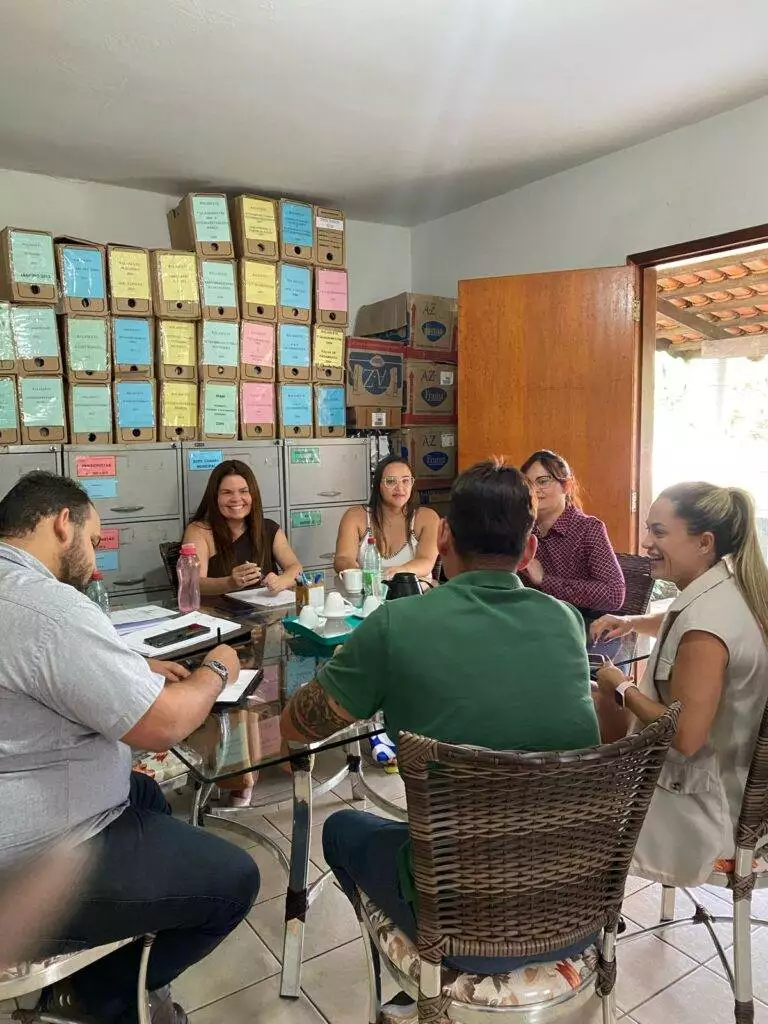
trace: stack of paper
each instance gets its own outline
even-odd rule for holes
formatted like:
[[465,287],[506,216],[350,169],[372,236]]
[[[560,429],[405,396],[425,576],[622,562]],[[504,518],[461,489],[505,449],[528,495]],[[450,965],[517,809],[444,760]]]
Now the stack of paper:
[[262,587],[233,592],[229,595],[234,599],[253,606],[266,608],[293,605],[296,599],[295,592],[289,590],[283,591],[275,595],[271,594],[268,588]]
[[[193,612],[172,619],[141,627],[130,634],[127,640],[128,646],[133,650],[147,657],[162,657],[215,639],[219,629],[222,637],[241,630],[242,626],[229,620],[215,617],[199,612]],[[164,632],[174,632],[192,624],[199,624],[208,630],[186,640],[161,647],[156,647],[145,643],[146,638],[157,636]]]
[[155,605],[147,605],[138,607],[112,612],[110,618],[117,632],[122,636],[126,635],[144,627],[164,619],[175,618],[179,613],[174,610]]

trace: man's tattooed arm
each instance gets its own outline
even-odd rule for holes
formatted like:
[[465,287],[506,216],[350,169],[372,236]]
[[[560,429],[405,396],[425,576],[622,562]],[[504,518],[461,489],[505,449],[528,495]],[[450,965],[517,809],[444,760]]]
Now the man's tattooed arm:
[[313,680],[295,692],[282,714],[281,729],[283,739],[296,741],[307,740],[316,741],[327,737],[353,723],[356,719],[334,700],[330,697],[317,680]]

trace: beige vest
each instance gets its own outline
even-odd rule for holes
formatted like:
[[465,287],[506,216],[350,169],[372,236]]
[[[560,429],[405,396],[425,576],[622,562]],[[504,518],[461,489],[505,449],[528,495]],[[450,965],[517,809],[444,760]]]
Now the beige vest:
[[729,656],[722,698],[705,746],[690,758],[671,749],[664,765],[635,852],[631,873],[670,884],[692,886],[705,882],[717,858],[734,858],[736,829],[747,776],[768,691],[768,646],[734,579],[727,559],[723,559],[691,584],[672,602],[659,634],[663,641],[654,648],[639,687],[647,696],[667,704],[671,703],[670,682],[678,645],[687,631],[703,631],[717,636],[728,648]]

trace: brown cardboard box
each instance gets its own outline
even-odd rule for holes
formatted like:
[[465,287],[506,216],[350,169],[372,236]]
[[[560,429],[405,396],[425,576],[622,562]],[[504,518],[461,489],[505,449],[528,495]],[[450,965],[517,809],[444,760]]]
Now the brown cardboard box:
[[113,386],[115,417],[115,439],[118,444],[135,444],[157,441],[157,382],[153,379],[116,379]]
[[315,324],[313,331],[312,354],[312,379],[317,382],[340,383],[344,382],[344,353],[345,335],[343,329]]
[[368,407],[362,406],[347,407],[347,426],[362,429],[378,429],[391,430],[401,428],[402,414],[400,409],[372,406]]
[[15,445],[20,443],[20,428],[16,379],[12,376],[0,376],[0,445]]
[[315,273],[315,295],[316,321],[322,324],[346,327],[348,323],[348,276],[346,270],[338,269],[316,268]]
[[238,383],[206,380],[200,384],[199,419],[199,439],[204,440],[229,441],[238,439],[239,420],[238,415]]
[[270,381],[242,381],[240,385],[240,422],[242,439],[270,439],[275,437],[277,432],[276,395],[275,385]]
[[77,445],[100,444],[111,444],[113,440],[112,388],[109,383],[76,383],[67,384],[67,392],[71,443]]
[[279,279],[278,288],[278,317],[279,321],[310,324],[312,317],[312,268],[282,261],[278,266],[278,275]]
[[68,442],[68,436],[64,397],[63,378],[60,374],[53,376],[21,376],[17,378],[17,389],[19,405],[21,444],[55,444]]
[[308,263],[312,261],[315,237],[313,209],[312,205],[289,199],[281,199],[279,204],[280,226],[280,258],[298,263]]
[[198,387],[196,383],[177,381],[160,381],[160,418],[159,441],[193,441],[198,439]]
[[76,238],[56,238],[55,253],[59,279],[59,303],[57,309],[58,313],[97,317],[105,317],[108,313],[106,258],[106,248],[101,245]]
[[7,227],[0,234],[0,298],[15,302],[30,303],[55,304],[58,298],[58,292],[52,234],[48,232]]
[[254,380],[275,381],[276,344],[276,325],[271,323],[243,321],[240,326],[240,375],[242,380]]
[[441,422],[452,423],[456,421],[456,408],[455,399],[457,368],[455,364],[416,359],[406,359],[404,366],[404,379],[403,422],[407,425],[429,425]]
[[310,326],[302,324],[281,323],[277,324],[277,355],[278,381],[296,381],[309,382],[311,378],[311,349]]
[[47,376],[61,374],[63,370],[58,332],[54,307],[48,306],[32,306],[12,305],[11,310],[11,328],[18,373],[28,375],[38,374]]
[[403,393],[403,350],[402,345],[366,339],[348,338],[346,353],[347,406],[369,406],[401,408]]
[[17,371],[17,366],[11,326],[11,305],[7,302],[0,302],[0,374],[7,375],[14,375]]
[[312,385],[300,383],[281,383],[277,385],[279,397],[280,419],[280,436],[284,438],[289,437],[308,438],[313,436],[313,406]]
[[313,384],[315,433],[316,437],[346,437],[345,390],[343,385],[333,384]]
[[[443,353],[455,351],[454,314],[456,299],[413,293],[402,293],[394,297],[361,307],[356,316],[354,334],[360,337],[370,337],[406,343],[416,356],[427,358],[443,358]],[[435,356],[426,355],[433,352],[439,354]]]
[[202,320],[197,324],[198,340],[199,376],[200,380],[226,381],[234,382],[239,379],[240,352],[239,339],[239,324],[212,320]]
[[112,354],[115,377],[142,379],[151,379],[154,375],[154,323],[153,318],[128,317],[116,316],[111,319]]
[[198,262],[202,315],[206,319],[212,320],[235,321],[239,318],[239,309],[237,293],[237,283],[236,262],[232,260],[216,260],[200,258]]
[[65,358],[65,374],[70,382],[77,381],[83,383],[109,382],[111,378],[111,354],[110,325],[108,320],[104,318],[73,316],[63,316],[58,319]]
[[340,268],[346,267],[345,226],[345,218],[342,211],[322,208],[316,206],[314,210],[315,226],[315,242],[313,252],[313,260],[316,265]]
[[230,204],[231,219],[236,255],[240,258],[253,257],[257,259],[275,261],[279,260],[278,225],[277,201],[260,196],[242,195],[232,200]]
[[109,284],[109,301],[110,311],[113,315],[151,317],[153,310],[149,250],[121,245],[107,245],[107,260]]
[[233,259],[234,251],[227,199],[224,194],[204,193],[191,193],[184,196],[176,208],[168,212],[168,222],[172,246],[176,249],[195,251],[198,256],[213,259]]
[[196,323],[159,319],[156,323],[156,342],[157,376],[161,379],[181,380],[196,382],[198,374],[197,344]]
[[238,261],[238,271],[241,313],[244,319],[269,322],[277,322],[278,312],[277,264],[262,260],[242,259]]
[[392,440],[392,451],[401,453],[412,466],[417,487],[449,486],[455,477],[457,470],[457,428],[452,425],[435,425],[434,427],[422,426],[406,427],[396,433]]
[[447,516],[450,503],[451,488],[445,487],[439,489],[419,490],[418,495],[420,505],[431,508],[442,518]]
[[196,256],[186,251],[162,250],[151,250],[150,257],[154,295],[154,310],[160,318],[183,320],[192,320],[199,319],[201,312]]

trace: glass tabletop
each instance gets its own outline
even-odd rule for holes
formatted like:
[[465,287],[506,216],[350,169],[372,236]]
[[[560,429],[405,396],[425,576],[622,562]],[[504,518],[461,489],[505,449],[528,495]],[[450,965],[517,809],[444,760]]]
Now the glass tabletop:
[[[296,610],[292,607],[264,610],[245,608],[241,603],[224,598],[206,600],[201,612],[235,621],[248,632],[232,641],[243,668],[261,669],[261,679],[241,703],[224,708],[214,707],[203,725],[182,743],[173,747],[173,752],[187,765],[194,776],[204,783],[212,783],[288,761],[293,757],[319,752],[359,739],[377,735],[383,728],[370,721],[356,723],[324,740],[304,745],[293,744],[289,754],[281,752],[280,714],[293,693],[314,678],[321,664],[331,656],[332,649],[286,633],[281,621]],[[191,668],[205,658],[205,653],[199,653],[183,660]]]

